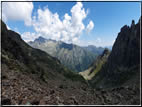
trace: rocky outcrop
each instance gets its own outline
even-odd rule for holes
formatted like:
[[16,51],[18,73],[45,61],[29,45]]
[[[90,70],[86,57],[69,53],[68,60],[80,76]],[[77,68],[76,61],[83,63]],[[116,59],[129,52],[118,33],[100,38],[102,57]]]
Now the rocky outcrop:
[[[126,26],[122,27],[120,33],[119,33],[115,43],[114,44],[112,51],[108,60],[108,71],[110,72],[114,72],[114,68],[115,69],[118,67],[125,67],[129,68],[133,66],[141,64],[140,63],[140,21],[139,23],[135,25],[133,20],[132,23],[130,27],[125,25]],[[111,63],[112,62],[114,63]]]
[[[94,84],[96,88],[97,87],[102,87],[100,88],[107,87],[117,86],[121,85],[127,81],[133,78],[134,78],[135,75],[139,75],[140,73],[140,19],[139,21],[136,25],[133,20],[132,23],[130,27],[126,25],[123,27],[121,29],[120,33],[118,33],[118,36],[115,42],[109,57],[106,63],[102,68],[101,72],[98,73],[97,77],[93,79],[92,84]],[[140,77],[137,76],[137,80],[136,82],[132,82],[132,84],[131,85],[136,83],[139,84],[140,82]]]

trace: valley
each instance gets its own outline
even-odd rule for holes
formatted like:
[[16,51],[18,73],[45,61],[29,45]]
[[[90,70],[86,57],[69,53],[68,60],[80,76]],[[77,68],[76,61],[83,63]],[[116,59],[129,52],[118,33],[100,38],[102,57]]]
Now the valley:
[[[140,90],[139,86],[140,82],[140,74],[139,70],[140,66],[139,64],[140,54],[140,44],[139,40],[140,28],[140,19],[137,25],[132,21],[131,27],[126,26],[122,27],[120,32],[112,49],[112,52],[106,49],[94,59],[94,57],[87,50],[87,53],[81,48],[72,44],[73,45],[69,45],[51,40],[46,40],[40,37],[34,41],[36,43],[29,43],[34,46],[30,46],[22,40],[19,34],[11,30],[8,30],[5,24],[1,21],[1,25],[2,29],[1,31],[2,47],[2,65],[1,63],[2,71],[2,105],[13,105],[17,104],[22,105],[84,105],[82,104],[89,105],[140,105]],[[65,56],[71,48],[76,52],[82,53],[83,52],[87,55],[85,61],[91,59],[93,64],[87,65],[88,69],[83,68],[85,72],[80,72],[80,73],[72,71],[65,67],[60,60],[52,56],[55,51],[57,51],[57,45],[59,43],[58,48],[61,47],[57,52],[61,55]],[[36,49],[32,47],[40,48],[38,46],[42,47],[44,49]],[[47,48],[47,53],[42,50]]]

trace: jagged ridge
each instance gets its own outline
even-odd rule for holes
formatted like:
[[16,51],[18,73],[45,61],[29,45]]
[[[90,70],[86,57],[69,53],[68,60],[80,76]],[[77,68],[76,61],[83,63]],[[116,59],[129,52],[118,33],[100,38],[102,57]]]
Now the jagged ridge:
[[120,32],[115,42],[109,57],[108,58],[107,62],[105,63],[100,71],[96,76],[91,82],[95,87],[103,88],[106,87],[110,87],[119,86],[125,83],[129,80],[133,78],[136,78],[135,83],[134,80],[131,84],[132,87],[132,84],[137,85],[138,85],[139,88],[140,78],[138,75],[140,74],[140,19],[139,22],[135,25],[133,20],[131,26],[132,27],[130,27],[126,25],[123,27],[122,27]]

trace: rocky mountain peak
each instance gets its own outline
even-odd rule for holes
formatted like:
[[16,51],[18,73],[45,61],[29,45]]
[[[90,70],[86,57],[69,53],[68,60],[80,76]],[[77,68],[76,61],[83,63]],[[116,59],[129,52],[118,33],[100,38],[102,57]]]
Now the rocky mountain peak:
[[43,43],[48,39],[46,39],[41,36],[37,38],[33,41],[36,42]]
[[[128,80],[132,78],[134,78],[135,75],[139,75],[140,61],[140,20],[136,25],[133,19],[132,24],[130,27],[126,25],[122,27],[120,32],[119,32],[110,54],[107,61],[103,66],[101,70],[94,81],[96,81],[92,83],[95,84],[96,87],[110,87],[122,84],[126,82]],[[139,82],[139,78],[136,78],[137,82],[138,84]],[[130,83],[133,84],[135,84],[135,82]],[[101,79],[100,80],[100,81],[97,80]]]

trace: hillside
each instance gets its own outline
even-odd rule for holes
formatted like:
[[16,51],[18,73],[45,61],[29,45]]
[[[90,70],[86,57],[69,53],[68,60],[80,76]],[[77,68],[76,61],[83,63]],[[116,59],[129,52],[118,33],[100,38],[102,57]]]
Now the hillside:
[[[28,44],[33,47],[39,49],[40,49],[46,52],[52,56],[58,58],[61,62],[64,65],[68,68],[73,71],[79,72],[84,70],[88,68],[90,65],[96,58],[99,54],[96,50],[96,53],[94,52],[89,51],[83,48],[73,44],[68,44],[61,41],[57,41],[49,39],[46,39],[42,37],[40,37],[36,39],[32,42],[29,42]],[[99,52],[99,49],[98,50]]]
[[[87,87],[85,81],[82,77],[75,73],[71,71],[70,71],[63,66],[61,65],[60,61],[55,58],[52,57],[46,53],[38,49],[35,49],[31,47],[22,40],[19,34],[13,31],[7,29],[5,24],[1,21],[1,26],[2,30],[1,34],[2,44],[2,54],[1,58],[2,82],[2,104],[23,104],[35,102],[35,100],[39,100],[38,105],[40,102],[40,98],[45,99],[43,98],[52,93],[56,93],[57,90],[65,87],[69,87],[69,89],[73,88],[82,87]],[[52,100],[56,101],[55,98]],[[70,92],[68,90],[66,93]],[[54,104],[53,102],[50,103]],[[78,94],[80,93],[79,91]]]
[[120,33],[119,31],[118,36],[114,44],[111,52],[106,63],[102,66],[102,68],[99,72],[90,82],[94,87],[101,88],[106,88],[119,86],[125,84],[125,86],[127,85],[131,86],[135,85],[139,90],[140,80],[140,19],[139,21],[136,25],[134,21],[133,20],[130,27],[126,25],[122,27]]
[[38,74],[45,82],[49,75],[56,75],[56,73],[65,73],[72,72],[68,70],[63,66],[62,66],[59,60],[53,57],[52,57],[43,51],[42,51],[38,49],[34,49],[24,42],[21,38],[19,34],[13,31],[9,30],[7,30],[6,26],[2,21],[2,33],[1,31],[2,36],[1,38],[3,42],[2,43],[2,64],[7,64],[8,67],[15,70],[15,71],[19,72],[23,71],[24,72],[30,72],[28,73]]
[[95,78],[95,75],[101,70],[102,66],[106,63],[107,59],[110,54],[110,51],[106,48],[102,54],[98,56],[96,60],[92,63],[90,67],[84,71],[79,73],[81,75],[85,78],[84,79],[88,80],[92,80],[90,79]]

